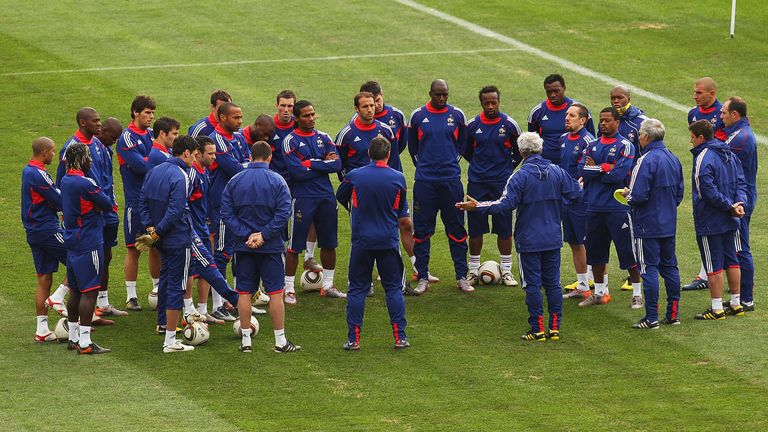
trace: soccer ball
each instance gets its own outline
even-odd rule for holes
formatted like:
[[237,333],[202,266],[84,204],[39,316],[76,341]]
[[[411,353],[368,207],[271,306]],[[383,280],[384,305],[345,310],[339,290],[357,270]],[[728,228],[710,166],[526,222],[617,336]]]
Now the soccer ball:
[[255,306],[263,306],[269,303],[270,297],[262,291],[261,287],[254,295],[252,300],[252,304]]
[[[255,316],[251,316],[251,328],[252,330],[251,337],[255,337],[259,332],[259,324]],[[240,319],[237,319],[233,325],[233,330],[235,335],[242,338]]]
[[203,323],[197,322],[187,325],[184,329],[182,335],[183,339],[191,345],[196,346],[205,344],[209,339],[210,333],[207,325]]
[[69,326],[67,318],[61,318],[57,323],[54,330],[54,334],[59,341],[64,341],[68,340],[69,336]]
[[157,291],[153,289],[149,294],[148,297],[148,301],[149,307],[152,311],[157,309],[158,299],[158,295]]
[[306,270],[302,273],[300,281],[301,285],[303,291],[319,291],[322,287],[322,274]]
[[481,283],[485,285],[497,284],[501,279],[501,275],[500,264],[494,261],[485,261],[480,265],[478,272],[478,277]]

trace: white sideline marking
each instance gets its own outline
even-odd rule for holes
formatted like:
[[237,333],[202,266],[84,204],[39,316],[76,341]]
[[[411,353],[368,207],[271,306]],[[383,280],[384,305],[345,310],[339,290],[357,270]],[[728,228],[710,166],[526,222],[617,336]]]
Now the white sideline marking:
[[[630,89],[632,93],[645,97],[668,107],[687,114],[691,107],[683,105],[671,99],[619,80],[575,63],[514,39],[478,25],[411,0],[394,0],[397,2],[423,13],[448,21],[476,34],[484,36],[513,47],[521,51],[526,52],[559,65],[566,69],[584,76],[589,77],[610,85],[622,85]],[[768,137],[761,135],[755,134],[758,143],[768,145]]]
[[493,52],[507,52],[516,51],[516,48],[487,48],[483,49],[459,50],[425,51],[411,52],[347,55],[320,57],[287,58],[281,59],[271,59],[232,61],[204,63],[163,64],[159,65],[136,65],[114,66],[74,69],[45,70],[41,71],[9,72],[0,74],[4,77],[38,75],[112,71],[158,69],[221,66],[261,64],[319,61],[332,61],[357,59],[397,57],[440,55],[454,55]]

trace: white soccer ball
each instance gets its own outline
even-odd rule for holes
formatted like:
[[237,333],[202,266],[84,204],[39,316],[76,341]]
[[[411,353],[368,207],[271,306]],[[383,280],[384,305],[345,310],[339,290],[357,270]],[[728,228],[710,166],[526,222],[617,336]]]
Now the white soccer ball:
[[252,300],[252,304],[255,306],[262,306],[267,305],[270,300],[270,297],[262,291],[261,287],[254,295]]
[[319,291],[322,287],[322,273],[318,273],[306,270],[302,274],[300,280],[301,287],[303,291]]
[[202,345],[208,342],[210,334],[208,327],[205,323],[198,322],[194,322],[194,323],[187,325],[182,332],[182,336],[185,341],[191,345],[196,346]]
[[149,294],[148,297],[148,301],[149,307],[152,311],[157,309],[158,299],[158,295],[157,291],[153,289]]
[[[255,316],[251,316],[251,328],[252,330],[251,337],[255,337],[259,332],[259,324]],[[240,319],[237,319],[233,324],[233,330],[235,335],[242,338]]]
[[497,262],[489,260],[482,263],[478,270],[478,276],[479,280],[482,284],[487,285],[498,284],[501,279],[501,273],[500,264]]
[[54,334],[59,341],[64,341],[68,340],[69,336],[69,326],[67,318],[61,318],[57,323],[54,330]]

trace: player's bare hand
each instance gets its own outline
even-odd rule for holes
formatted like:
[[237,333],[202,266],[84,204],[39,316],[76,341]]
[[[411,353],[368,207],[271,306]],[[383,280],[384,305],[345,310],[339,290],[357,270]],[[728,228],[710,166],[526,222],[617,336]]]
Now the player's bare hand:
[[627,197],[629,195],[630,191],[630,189],[626,187],[621,192],[624,197]]
[[264,240],[262,235],[259,231],[258,233],[253,233],[251,234],[246,242],[246,246],[252,249],[255,249],[260,247],[264,244]]
[[589,166],[593,166],[596,165],[595,161],[594,160],[591,156],[587,156],[585,160],[585,165]]
[[332,153],[327,154],[324,160],[329,161],[335,161],[339,159],[339,157],[336,153],[332,152]]
[[744,216],[745,215],[745,211],[743,206],[743,202],[737,202],[731,205],[731,213],[732,215],[740,218]]
[[467,195],[466,197],[466,201],[462,202],[455,203],[455,207],[461,210],[468,211],[474,211],[477,207],[478,201],[471,197],[472,196]]

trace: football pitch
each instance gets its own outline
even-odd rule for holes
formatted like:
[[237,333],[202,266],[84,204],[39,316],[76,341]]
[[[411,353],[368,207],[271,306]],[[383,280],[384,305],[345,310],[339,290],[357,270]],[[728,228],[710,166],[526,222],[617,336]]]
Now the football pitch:
[[[690,203],[691,154],[685,114],[696,78],[709,75],[717,81],[720,101],[736,94],[746,99],[754,132],[768,136],[768,108],[764,84],[768,62],[768,10],[761,0],[739,0],[735,39],[728,39],[729,0],[545,2],[536,0],[380,1],[79,2],[75,1],[1,2],[0,21],[0,139],[3,143],[0,204],[0,430],[325,430],[762,430],[768,427],[768,323],[767,304],[768,222],[764,203],[768,182],[758,174],[759,201],[752,219],[751,241],[756,267],[756,312],[719,322],[694,322],[693,315],[709,307],[708,292],[684,292],[680,304],[682,325],[647,333],[629,328],[643,313],[629,308],[631,293],[618,291],[623,277],[614,254],[608,267],[613,303],[586,309],[564,301],[562,336],[559,342],[529,343],[518,341],[528,324],[522,289],[483,286],[470,296],[456,291],[446,237],[440,223],[433,238],[431,271],[443,279],[424,296],[406,298],[410,350],[394,351],[381,286],[369,300],[359,353],[340,349],[346,335],[345,302],[298,291],[298,306],[287,309],[287,337],[304,347],[299,354],[275,355],[270,320],[263,317],[252,355],[242,355],[230,325],[212,326],[210,342],[191,353],[171,356],[161,353],[162,337],[154,334],[155,315],[145,305],[151,283],[143,260],[139,275],[139,298],[145,309],[95,331],[94,340],[114,351],[105,356],[77,356],[60,344],[34,344],[34,268],[20,219],[20,171],[31,155],[30,142],[39,135],[50,136],[59,148],[76,130],[75,112],[86,105],[128,124],[131,98],[144,92],[158,101],[156,115],[180,119],[183,130],[210,111],[208,97],[217,88],[228,90],[250,124],[259,113],[274,114],[274,95],[287,87],[313,103],[319,116],[316,127],[334,137],[354,113],[353,98],[361,83],[373,78],[383,85],[385,100],[407,114],[427,101],[430,81],[439,77],[448,80],[450,101],[470,118],[480,112],[477,91],[491,83],[501,88],[501,107],[525,129],[528,112],[545,97],[541,81],[552,72],[565,75],[568,95],[596,112],[609,104],[608,92],[619,81],[638,88],[631,101],[667,126],[667,144],[683,163],[687,192],[678,214],[678,259],[683,284],[700,269]],[[339,211],[339,242],[336,284],[344,290],[350,246],[347,213]],[[124,304],[123,247],[117,247],[111,267],[110,301],[120,308]],[[570,252],[563,248],[562,281],[565,285],[575,280]],[[499,260],[494,237],[486,236],[482,259]],[[404,152],[405,171],[411,188],[414,168]],[[122,188],[115,168],[116,190],[122,208]],[[767,160],[765,137],[758,150],[760,159]],[[53,281],[56,287],[64,273],[62,266]]]

